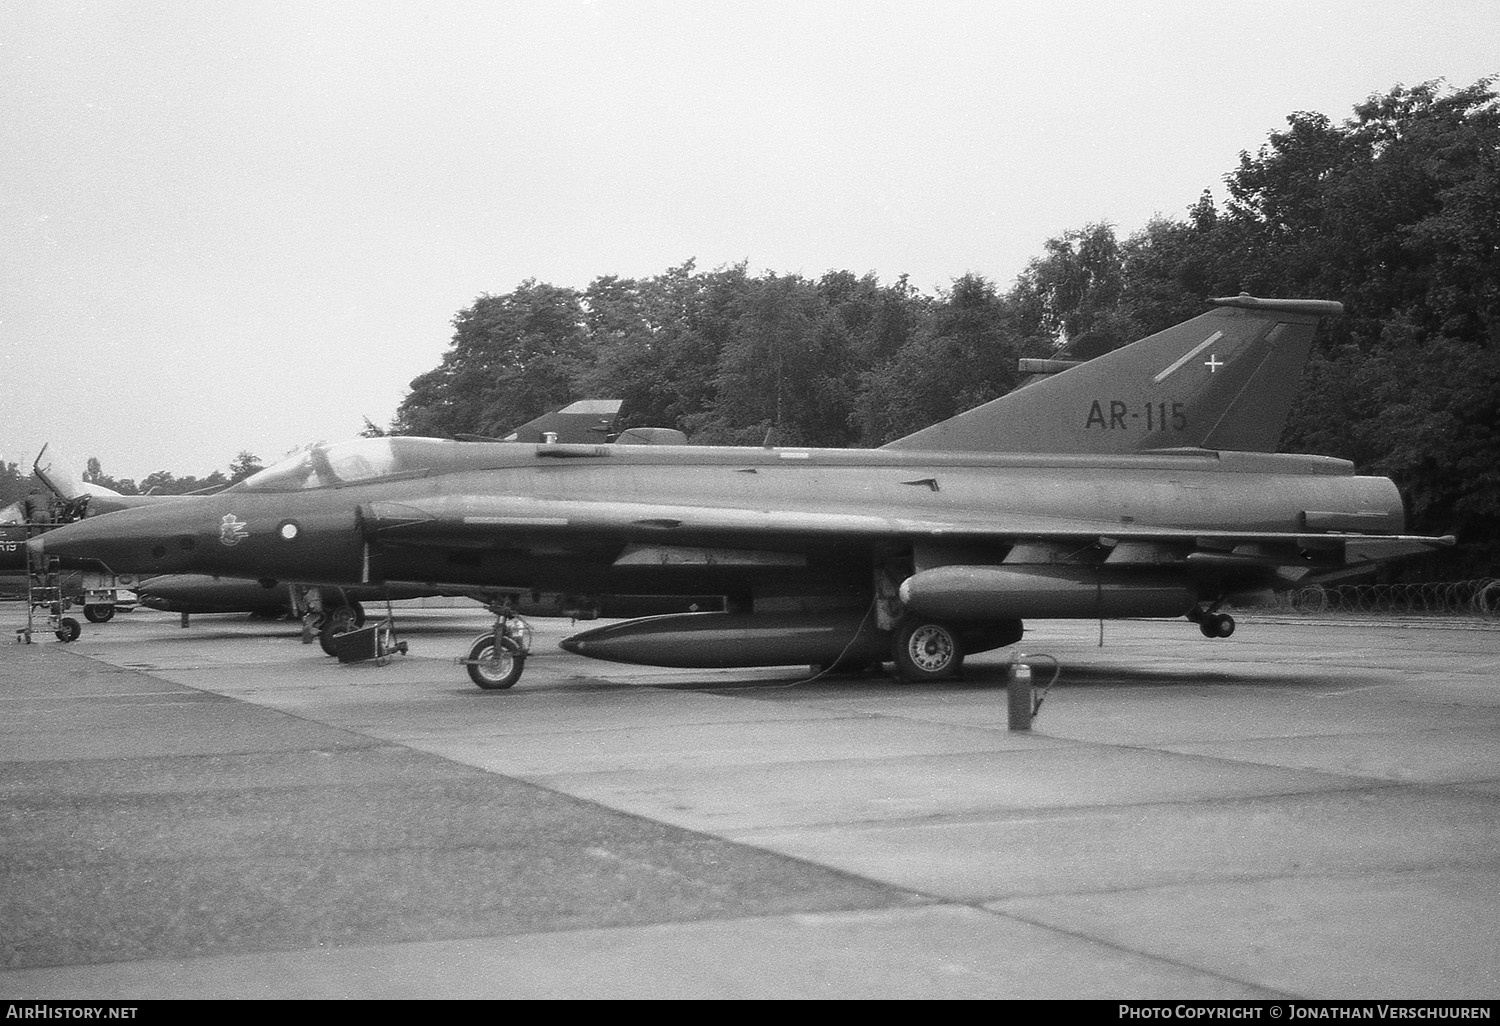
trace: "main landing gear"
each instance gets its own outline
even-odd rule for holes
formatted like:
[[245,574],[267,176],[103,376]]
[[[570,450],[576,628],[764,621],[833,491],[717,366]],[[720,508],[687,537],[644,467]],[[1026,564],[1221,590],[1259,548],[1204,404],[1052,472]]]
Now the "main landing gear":
[[364,626],[366,618],[365,612],[360,602],[352,601],[347,604],[335,607],[324,613],[318,626],[318,639],[321,647],[326,655],[338,655],[338,649],[335,638]]
[[1206,610],[1195,608],[1186,615],[1189,620],[1198,624],[1201,632],[1207,638],[1228,638],[1233,634],[1236,624],[1231,615],[1215,612],[1216,606]]
[[901,678],[910,681],[926,681],[958,676],[964,657],[963,646],[958,634],[952,627],[942,622],[916,617],[907,617],[898,624],[893,639],[893,660]]
[[[377,624],[365,625],[366,616],[362,607],[356,602],[333,608],[321,617],[323,622],[318,634],[320,644],[326,654],[336,656],[342,664],[374,660],[377,666],[384,666],[394,654],[405,655],[409,652],[407,642],[397,640],[393,612],[388,600],[385,618]],[[310,617],[319,615],[310,612]]]

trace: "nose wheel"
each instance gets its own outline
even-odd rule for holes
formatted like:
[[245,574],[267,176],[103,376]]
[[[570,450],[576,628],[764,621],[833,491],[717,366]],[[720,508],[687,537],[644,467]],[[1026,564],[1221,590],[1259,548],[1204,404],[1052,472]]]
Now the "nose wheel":
[[494,628],[474,639],[466,658],[457,661],[466,666],[472,682],[483,690],[503,690],[511,688],[520,678],[531,647],[532,630],[529,624],[505,605],[499,604],[490,607],[497,617]]

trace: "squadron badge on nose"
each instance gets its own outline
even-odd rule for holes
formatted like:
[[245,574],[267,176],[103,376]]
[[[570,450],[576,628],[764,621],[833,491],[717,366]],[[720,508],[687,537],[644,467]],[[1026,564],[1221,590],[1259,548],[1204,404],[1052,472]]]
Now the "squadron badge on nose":
[[223,516],[220,523],[220,542],[226,546],[234,546],[250,535],[245,529],[246,522],[239,520],[234,514],[230,513]]

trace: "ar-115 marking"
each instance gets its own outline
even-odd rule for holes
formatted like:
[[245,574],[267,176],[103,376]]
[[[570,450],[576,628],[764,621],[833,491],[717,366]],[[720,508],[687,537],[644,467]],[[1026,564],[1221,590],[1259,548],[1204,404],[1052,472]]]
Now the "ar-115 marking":
[[1184,402],[1149,402],[1133,404],[1118,399],[1104,400],[1094,399],[1085,424],[1085,429],[1116,430],[1143,429],[1147,431],[1185,431],[1188,423]]

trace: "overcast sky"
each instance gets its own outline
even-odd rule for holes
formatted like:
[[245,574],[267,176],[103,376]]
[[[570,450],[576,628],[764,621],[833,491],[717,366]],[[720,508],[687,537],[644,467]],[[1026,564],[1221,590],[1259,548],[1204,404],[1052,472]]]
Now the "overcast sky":
[[214,0],[4,0],[0,23],[0,457],[28,469],[44,442],[79,472],[90,455],[113,477],[208,475],[247,449],[269,463],[297,445],[354,436],[366,418],[388,424],[413,377],[437,365],[452,335],[451,318],[483,293],[505,293],[527,278],[582,288],[599,275],[652,276],[692,258],[703,271],[746,260],[752,273],[869,272],[935,293],[970,271],[1007,288],[1050,237],[1103,220],[1127,236],[1157,214],[1179,218],[1206,187],[1223,200],[1222,178],[1298,110],[1321,111],[1340,123],[1368,95],[1440,77],[1459,87],[1500,71],[1500,17],[1492,0],[1088,3],[560,0],[556,3]]

